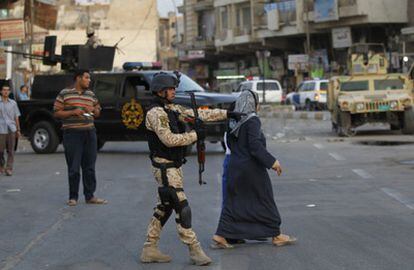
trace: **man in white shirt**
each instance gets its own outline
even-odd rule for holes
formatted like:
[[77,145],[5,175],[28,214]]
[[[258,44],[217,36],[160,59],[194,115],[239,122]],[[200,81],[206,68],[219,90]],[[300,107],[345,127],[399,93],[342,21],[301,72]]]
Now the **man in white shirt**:
[[[0,173],[6,173],[7,177],[12,175],[16,139],[20,138],[20,125],[19,120],[20,112],[18,108],[17,104],[14,100],[10,99],[9,100],[10,88],[8,85],[4,85],[1,90],[0,111]],[[5,162],[4,155],[4,150],[7,149],[7,162]]]

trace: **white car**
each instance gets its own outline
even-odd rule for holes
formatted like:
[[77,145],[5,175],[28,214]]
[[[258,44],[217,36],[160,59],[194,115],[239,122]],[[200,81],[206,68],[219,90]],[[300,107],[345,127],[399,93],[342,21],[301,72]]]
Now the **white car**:
[[299,84],[296,91],[288,94],[286,97],[285,103],[294,105],[297,108],[305,108],[306,110],[325,109],[327,100],[328,80],[308,80],[310,81],[305,81]]
[[278,80],[264,80],[265,87],[265,91],[263,91],[263,80],[251,80],[249,81],[245,81],[241,83],[235,91],[236,92],[240,93],[244,90],[250,90],[258,94],[259,98],[259,103],[263,103],[263,92],[265,92],[265,102],[268,103],[280,103],[282,99],[282,88]]

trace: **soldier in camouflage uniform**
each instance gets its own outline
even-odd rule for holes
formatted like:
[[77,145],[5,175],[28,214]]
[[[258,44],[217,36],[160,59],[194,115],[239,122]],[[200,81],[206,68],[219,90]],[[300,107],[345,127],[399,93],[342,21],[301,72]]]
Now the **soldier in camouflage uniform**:
[[[193,111],[182,106],[171,103],[175,97],[175,89],[178,85],[179,81],[175,75],[161,72],[154,76],[151,85],[151,90],[155,96],[152,105],[148,108],[145,123],[148,130],[148,141],[153,173],[158,185],[158,202],[148,227],[146,240],[141,255],[141,261],[145,263],[162,262],[169,262],[172,258],[158,250],[158,243],[163,226],[174,210],[176,214],[177,231],[182,242],[189,246],[190,256],[191,261],[197,265],[208,265],[212,261],[204,252],[191,226],[191,210],[188,204],[183,188],[183,175],[181,167],[185,161],[184,154],[187,146],[193,144],[198,138],[205,139],[205,131],[201,129],[186,132],[184,121],[194,116]],[[241,117],[236,113],[218,109],[213,110],[199,110],[199,117],[205,121],[214,121],[223,120],[229,117]]]

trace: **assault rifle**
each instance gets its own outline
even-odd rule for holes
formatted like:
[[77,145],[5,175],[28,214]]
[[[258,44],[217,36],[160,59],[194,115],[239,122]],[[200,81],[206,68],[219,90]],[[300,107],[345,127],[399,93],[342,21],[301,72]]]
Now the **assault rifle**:
[[[199,167],[199,185],[205,184],[207,183],[202,180],[202,173],[203,173],[205,169],[204,164],[205,166],[205,144],[204,140],[197,138],[197,151]],[[194,92],[189,92],[189,93],[191,100],[191,106],[193,110],[194,114],[194,128],[196,129],[201,127],[199,126],[203,125],[203,123],[199,116],[196,101]]]

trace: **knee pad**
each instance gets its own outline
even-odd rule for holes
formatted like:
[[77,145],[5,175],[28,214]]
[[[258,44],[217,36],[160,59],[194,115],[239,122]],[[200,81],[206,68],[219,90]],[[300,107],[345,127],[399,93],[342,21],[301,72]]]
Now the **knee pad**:
[[191,210],[190,206],[189,206],[187,201],[185,200],[180,203],[181,205],[179,214],[180,218],[179,222],[182,227],[186,229],[192,228],[191,227],[191,221],[192,217]]

